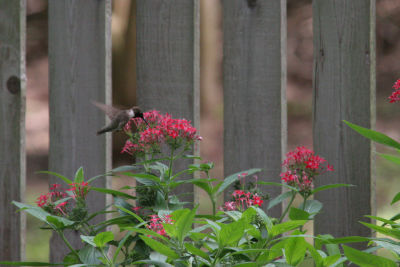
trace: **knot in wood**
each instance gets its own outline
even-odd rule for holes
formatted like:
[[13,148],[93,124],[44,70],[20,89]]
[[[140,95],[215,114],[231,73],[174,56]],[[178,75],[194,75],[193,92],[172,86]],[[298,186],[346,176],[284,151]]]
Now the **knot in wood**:
[[257,0],[247,0],[248,7],[250,8],[254,8],[256,5]]
[[12,94],[18,94],[20,92],[21,88],[21,83],[20,79],[16,76],[12,76],[10,77],[9,77],[6,84],[8,91]]

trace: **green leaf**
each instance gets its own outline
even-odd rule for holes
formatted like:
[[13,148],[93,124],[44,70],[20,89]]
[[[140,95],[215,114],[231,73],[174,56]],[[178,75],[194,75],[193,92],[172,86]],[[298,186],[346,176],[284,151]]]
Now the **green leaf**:
[[81,240],[85,242],[94,247],[96,247],[96,243],[94,241],[94,236],[90,236],[80,235]]
[[64,181],[67,184],[72,184],[73,182],[73,181],[62,175],[58,173],[49,171],[40,171],[36,173],[42,173],[52,175],[57,177]]
[[245,224],[247,225],[251,224],[251,223],[257,214],[257,212],[256,210],[252,208],[249,208],[245,210],[241,215],[241,219],[244,220]]
[[400,229],[391,229],[381,226],[379,226],[372,224],[364,222],[359,222],[362,224],[378,232],[383,234],[397,239],[398,240],[400,240]]
[[400,143],[391,138],[386,135],[376,131],[372,130],[356,125],[344,120],[345,123],[351,128],[356,131],[360,134],[369,139],[378,143],[386,145],[392,147],[396,149],[400,149]]
[[351,248],[352,247],[344,246],[343,244],[344,253],[347,258],[352,262],[360,266],[365,267],[396,267],[397,265],[396,263],[386,258],[371,254]]
[[76,264],[80,264],[80,260],[77,254],[72,252],[68,253],[63,259],[63,263],[64,265],[69,266]]
[[399,200],[400,202],[400,192],[398,193],[397,193],[393,199],[392,198],[391,205],[392,205],[398,202]]
[[242,237],[244,233],[245,228],[243,219],[229,224],[221,224],[221,230],[220,230],[218,243],[220,248],[224,247],[227,245],[233,244],[239,241]]
[[[64,229],[65,227],[64,223],[55,216],[48,216],[47,215],[46,220],[49,224],[52,224],[55,230],[57,230]],[[61,218],[60,216],[59,218]]]
[[193,220],[195,216],[196,210],[196,208],[192,210],[187,209],[179,210],[174,211],[171,215],[171,218],[175,221],[174,224],[177,230],[177,237],[179,242],[182,243],[187,234],[189,233],[192,228]]
[[80,167],[77,171],[75,175],[74,182],[77,183],[81,183],[85,180],[84,179],[83,167]]
[[272,236],[276,236],[284,233],[297,228],[304,225],[307,221],[308,220],[291,220],[293,221],[288,221],[283,223],[274,225],[271,229],[270,233]]
[[40,220],[48,224],[52,227],[56,226],[52,224],[46,219],[49,217],[53,218],[51,220],[55,219],[59,222],[61,222],[64,226],[68,226],[74,224],[74,222],[62,217],[59,217],[51,214],[38,207],[27,204],[14,201],[11,202],[19,208],[23,210]]
[[365,217],[371,218],[371,219],[383,222],[385,224],[380,226],[383,226],[387,224],[391,225],[395,225],[397,223],[395,222],[394,221],[379,217],[378,216],[366,215]]
[[285,246],[285,250],[286,262],[291,265],[296,266],[301,263],[304,259],[306,251],[305,239],[300,237],[291,237],[286,241]]
[[0,261],[0,265],[9,266],[63,266],[63,264],[61,263],[55,263],[37,262],[27,262],[29,261],[24,262],[20,262],[4,261]]
[[131,199],[136,199],[136,197],[126,193],[111,189],[104,188],[92,187],[89,189],[91,190],[106,194],[110,194],[114,196],[118,196]]
[[293,195],[293,193],[292,191],[288,191],[279,195],[270,201],[267,208],[268,210],[280,203],[282,202]]
[[308,219],[310,215],[309,213],[301,209],[295,208],[296,207],[291,207],[289,211],[289,218],[292,220],[308,220]]
[[254,267],[255,265],[255,263],[253,262],[242,262],[244,263],[239,263],[232,266],[234,267]]
[[184,245],[187,250],[194,255],[201,257],[206,260],[209,261],[210,261],[209,255],[207,253],[200,249],[192,245],[191,243],[185,242]]
[[127,234],[126,232],[124,238],[119,241],[117,249],[115,251],[113,258],[113,262],[116,262],[117,260],[118,255],[122,248],[125,244],[129,238],[131,238],[132,231],[128,231]]
[[400,244],[398,244],[394,242],[388,242],[381,240],[374,240],[374,241],[377,245],[389,250],[390,251],[394,252],[395,254],[400,255]]
[[127,230],[132,231],[143,234],[143,235],[152,236],[156,237],[166,242],[169,242],[169,240],[165,237],[153,231],[147,229],[132,227],[123,227],[123,230]]
[[144,220],[139,216],[133,212],[119,205],[115,205],[115,207],[134,217],[140,222],[144,222]]
[[198,159],[200,160],[203,159],[199,156],[191,155],[183,155],[182,158],[193,159]]
[[212,195],[212,188],[209,184],[209,179],[196,179],[191,182],[191,183],[202,189],[210,196]]
[[238,179],[238,175],[242,174],[243,173],[247,173],[246,177],[262,171],[262,169],[256,168],[255,168],[247,170],[238,172],[229,176],[225,178],[218,190],[217,193],[219,194],[222,192]]
[[122,165],[124,166],[120,166],[115,168],[109,171],[112,173],[121,172],[128,172],[138,169],[138,166],[128,165]]
[[334,188],[343,187],[351,187],[355,185],[347,184],[328,184],[330,185],[325,185],[315,188],[312,192],[312,194],[314,194],[321,191]]
[[142,235],[139,237],[151,248],[155,251],[156,251],[172,259],[178,259],[179,257],[179,255],[169,247],[160,242],[153,239],[149,237]]
[[309,251],[311,255],[315,262],[316,266],[317,267],[324,267],[323,264],[323,259],[319,252],[313,246],[307,242],[305,242],[305,246]]
[[255,209],[261,220],[265,223],[266,227],[267,231],[268,230],[269,232],[273,225],[272,221],[268,216],[262,209],[258,207],[252,206],[251,208]]
[[104,257],[103,256],[99,250],[92,246],[85,245],[82,249],[79,250],[78,254],[82,263],[89,265],[101,265],[102,262],[98,259],[102,257]]
[[400,165],[400,157],[388,154],[378,153],[378,155],[386,159],[399,165]]
[[106,246],[107,243],[113,240],[114,240],[114,234],[110,231],[105,231],[107,232],[102,232],[96,235],[93,240],[97,247],[101,248]]
[[341,255],[339,254],[334,255],[328,256],[323,259],[324,266],[330,266],[336,263],[341,257]]
[[172,267],[174,266],[167,263],[159,261],[153,260],[141,260],[139,261],[133,262],[132,265],[147,264],[150,266],[151,266],[155,265],[153,266],[164,267]]
[[370,241],[370,238],[363,237],[357,236],[347,236],[349,237],[345,237],[337,238],[327,239],[326,242],[332,244],[339,244],[352,243],[363,242]]
[[319,212],[322,209],[323,205],[322,203],[317,200],[307,200],[305,206],[304,210],[310,214],[315,214]]

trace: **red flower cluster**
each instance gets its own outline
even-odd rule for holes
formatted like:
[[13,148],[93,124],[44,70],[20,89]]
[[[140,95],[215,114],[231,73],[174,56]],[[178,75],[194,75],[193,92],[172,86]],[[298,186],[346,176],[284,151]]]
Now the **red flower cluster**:
[[[163,115],[154,110],[144,113],[144,119],[148,122],[149,126],[140,118],[133,118],[125,125],[124,129],[131,138],[126,143],[121,153],[135,154],[136,155],[142,153],[155,153],[160,151],[162,144],[166,143],[168,145],[173,149],[177,149],[183,145],[187,146],[202,138],[197,134],[197,129],[192,126],[189,121],[182,119],[174,119],[168,114]],[[136,125],[137,130],[135,134],[131,134],[132,122]]]
[[154,214],[155,215],[150,215],[151,219],[150,220],[150,224],[149,224],[146,226],[148,229],[153,231],[163,236],[169,237],[168,236],[165,231],[163,224],[164,223],[169,224],[173,224],[173,220],[171,219],[171,215],[167,215],[164,217],[160,218],[158,215]]
[[394,83],[393,88],[396,91],[392,92],[391,96],[387,97],[391,100],[388,102],[392,103],[396,102],[400,102],[400,79],[399,79]]
[[50,191],[46,194],[41,194],[37,199],[36,204],[41,208],[42,208],[51,213],[66,215],[67,201],[61,202],[57,204],[54,204],[58,201],[64,198],[68,197],[68,194],[62,189],[60,184],[54,184],[50,187]]
[[291,151],[286,154],[286,158],[283,163],[283,166],[286,167],[286,172],[281,173],[281,179],[290,186],[294,186],[300,189],[300,193],[304,195],[308,196],[313,188],[313,181],[317,175],[321,174],[327,171],[333,171],[333,167],[327,163],[325,159],[315,154],[315,152],[306,148],[302,146],[297,148],[293,151]]
[[80,183],[72,183],[70,184],[71,188],[66,191],[72,191],[73,193],[73,198],[80,197],[83,199],[85,199],[85,198],[88,193],[90,189],[89,183],[84,181]]
[[264,201],[263,201],[261,197],[256,194],[253,194],[250,192],[245,193],[243,190],[235,190],[232,194],[233,197],[235,201],[227,202],[225,202],[224,208],[229,211],[230,210],[239,210],[243,211],[248,208],[255,205],[260,206],[261,206]]

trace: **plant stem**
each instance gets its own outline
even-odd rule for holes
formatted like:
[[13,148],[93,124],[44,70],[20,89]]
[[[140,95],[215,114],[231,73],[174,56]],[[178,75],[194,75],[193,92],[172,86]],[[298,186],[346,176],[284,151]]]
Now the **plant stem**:
[[[212,204],[213,214],[214,217],[216,214],[216,203],[215,194],[213,193],[211,194],[209,194],[210,199]],[[211,181],[210,183],[208,180],[208,182],[209,186],[212,190],[210,191],[213,191],[213,185]],[[207,175],[207,179],[209,180],[210,178],[209,171],[205,171],[206,175]]]
[[102,254],[104,258],[107,262],[109,266],[113,266],[113,264],[108,257],[104,251],[104,249],[102,248],[100,248],[101,254]]
[[292,196],[289,203],[288,204],[285,209],[285,211],[284,211],[279,219],[278,223],[281,223],[284,218],[289,210],[289,209],[295,198],[296,194],[296,192],[294,191],[292,191]]
[[169,165],[168,176],[168,180],[166,181],[167,185],[165,189],[164,190],[165,194],[164,198],[166,202],[166,206],[168,210],[169,208],[169,204],[168,206],[169,198],[169,191],[170,191],[169,187],[169,183],[172,175],[172,171],[174,158],[174,149],[171,149],[170,160]]
[[304,200],[302,204],[302,208],[300,209],[305,210],[306,202],[308,197],[303,197]]
[[60,236],[64,242],[71,251],[78,259],[80,258],[78,253],[77,253],[69,242],[64,235],[62,231],[58,230],[57,232]]

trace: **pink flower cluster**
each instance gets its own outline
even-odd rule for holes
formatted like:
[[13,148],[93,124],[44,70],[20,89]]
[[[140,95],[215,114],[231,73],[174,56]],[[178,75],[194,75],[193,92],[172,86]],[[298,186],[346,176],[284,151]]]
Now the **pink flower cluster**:
[[[168,114],[163,115],[155,110],[144,113],[144,117],[149,125],[147,125],[141,118],[133,118],[127,123],[124,129],[131,137],[125,144],[121,152],[130,154],[158,152],[164,143],[168,144],[171,148],[176,149],[183,145],[187,145],[202,139],[197,133],[197,129],[190,124],[190,121],[183,119],[174,119]],[[131,133],[132,123],[135,124],[137,131],[133,134]]]
[[67,201],[61,202],[56,205],[54,203],[64,198],[68,197],[68,194],[62,189],[60,184],[54,184],[50,187],[50,191],[46,194],[41,194],[37,199],[36,204],[41,208],[45,209],[46,211],[53,212],[57,214],[61,214],[65,216],[66,212]]
[[393,88],[396,91],[392,92],[391,96],[389,96],[390,101],[388,102],[392,103],[396,102],[400,102],[400,79],[399,79],[394,83]]
[[66,190],[68,191],[72,191],[73,193],[73,198],[79,197],[83,199],[85,199],[85,198],[88,193],[90,189],[89,183],[84,181],[80,183],[72,183],[70,184],[71,188]]
[[315,154],[315,152],[304,147],[305,146],[300,146],[294,150],[287,153],[283,165],[286,169],[286,172],[281,173],[281,179],[286,183],[291,186],[297,187],[300,191],[301,194],[308,196],[313,188],[313,181],[317,175],[321,174],[327,171],[333,171],[333,167],[327,163],[325,159]]
[[163,224],[164,223],[169,224],[173,224],[173,220],[171,219],[171,215],[167,215],[164,217],[159,217],[158,215],[154,214],[155,215],[150,215],[150,222],[146,227],[150,230],[155,232],[163,236],[169,237],[168,236],[165,231]]
[[235,190],[232,194],[234,201],[226,202],[225,202],[224,206],[225,210],[231,211],[234,210],[238,210],[243,211],[248,208],[255,205],[260,206],[262,205],[264,201],[263,201],[261,197],[256,194],[252,194],[251,192],[246,192],[242,190]]

